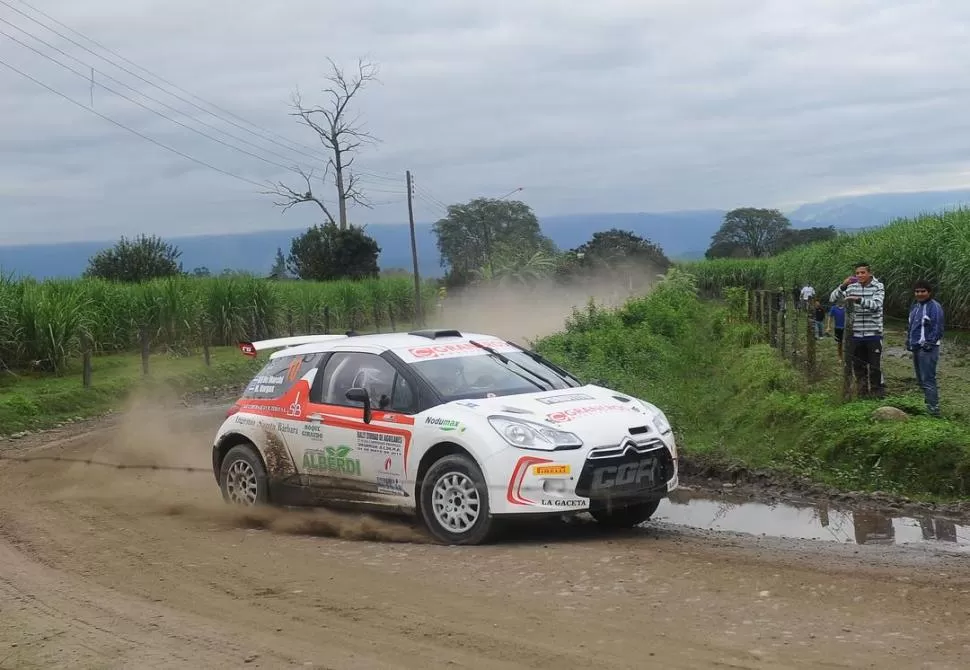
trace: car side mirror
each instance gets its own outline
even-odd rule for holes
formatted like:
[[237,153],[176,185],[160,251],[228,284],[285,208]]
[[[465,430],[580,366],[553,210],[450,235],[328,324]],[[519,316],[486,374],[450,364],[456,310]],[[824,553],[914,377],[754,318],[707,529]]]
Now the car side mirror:
[[607,381],[602,379],[597,378],[589,381],[590,384],[593,385],[602,387],[606,388],[610,387]]
[[363,404],[364,413],[363,418],[364,422],[369,424],[372,419],[371,406],[369,394],[367,390],[363,388],[351,388],[345,393],[345,397],[352,402],[359,402]]

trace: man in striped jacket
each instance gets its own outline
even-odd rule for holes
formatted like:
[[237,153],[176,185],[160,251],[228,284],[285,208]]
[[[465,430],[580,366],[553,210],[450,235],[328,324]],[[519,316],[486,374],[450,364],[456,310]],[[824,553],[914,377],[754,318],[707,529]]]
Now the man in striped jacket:
[[846,278],[830,295],[830,303],[844,303],[851,318],[851,329],[844,351],[851,359],[859,397],[885,397],[885,387],[881,364],[883,337],[883,308],[885,293],[884,285],[874,278],[869,265],[862,263],[856,267],[855,274]]

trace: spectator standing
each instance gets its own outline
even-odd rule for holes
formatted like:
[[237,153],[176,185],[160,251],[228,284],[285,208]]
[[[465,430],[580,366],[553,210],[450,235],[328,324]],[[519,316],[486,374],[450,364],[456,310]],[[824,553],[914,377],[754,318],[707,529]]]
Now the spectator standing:
[[820,301],[817,298],[813,300],[813,323],[815,339],[821,339],[823,335],[825,317],[826,313]]
[[855,269],[855,274],[848,277],[832,291],[829,301],[835,303],[844,302],[853,315],[853,322],[848,344],[848,354],[851,358],[853,370],[859,397],[885,397],[885,386],[881,366],[881,358],[883,342],[883,307],[885,296],[884,285],[873,277],[869,264],[861,263]]
[[933,416],[940,416],[939,397],[936,375],[944,329],[944,311],[941,305],[933,296],[933,290],[929,282],[921,280],[915,283],[914,288],[915,301],[910,308],[906,341],[906,350],[912,352],[916,379],[923,392],[928,413]]
[[807,284],[802,287],[800,294],[800,305],[799,309],[808,309],[811,303],[812,298],[815,296],[815,289]]

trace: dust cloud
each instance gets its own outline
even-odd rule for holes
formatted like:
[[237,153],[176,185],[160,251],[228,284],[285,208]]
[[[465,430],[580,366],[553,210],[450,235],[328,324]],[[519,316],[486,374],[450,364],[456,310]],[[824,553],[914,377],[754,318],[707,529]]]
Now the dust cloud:
[[561,331],[574,309],[584,311],[590,299],[599,307],[618,308],[631,297],[646,295],[659,280],[660,271],[651,266],[637,266],[630,268],[615,268],[570,284],[561,284],[550,280],[533,283],[527,286],[506,284],[474,287],[450,292],[444,300],[433,305],[434,311],[429,313],[429,319],[435,327],[448,328],[493,335],[527,346],[533,341]]
[[176,517],[208,527],[214,524],[225,529],[257,529],[280,534],[391,542],[425,543],[431,540],[405,519],[386,520],[369,515],[325,509],[248,508],[225,504],[211,468],[212,438],[225,415],[221,408],[187,409],[170,393],[144,391],[135,395],[118,415],[111,430],[93,433],[80,444],[64,445],[69,453],[45,453],[46,457],[62,455],[64,462],[39,462],[32,464],[43,469],[48,500],[69,504],[72,500],[98,504],[124,514],[141,516]]
[[[369,515],[326,509],[243,508],[225,504],[211,470],[211,440],[225,416],[221,407],[189,407],[175,394],[155,389],[137,392],[106,427],[44,450],[44,457],[62,457],[65,462],[35,462],[29,477],[34,486],[42,481],[46,499],[69,505],[72,500],[93,503],[126,515],[181,519],[207,529],[214,524],[225,529],[257,529],[284,535],[298,535],[372,541],[423,543],[433,541],[408,519],[388,520]],[[570,285],[547,282],[527,286],[497,286],[474,288],[449,295],[433,320],[434,325],[496,335],[525,345],[561,330],[574,309],[583,310],[591,299],[599,306],[618,307],[632,295],[645,295],[659,278],[652,268],[641,268],[634,272],[616,272]]]

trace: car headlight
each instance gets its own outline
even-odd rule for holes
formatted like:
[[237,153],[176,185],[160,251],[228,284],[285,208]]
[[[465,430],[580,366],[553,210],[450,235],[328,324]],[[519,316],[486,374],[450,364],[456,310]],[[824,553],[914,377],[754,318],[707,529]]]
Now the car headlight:
[[657,431],[663,436],[672,432],[672,428],[665,415],[658,410],[653,420],[653,424]]
[[508,444],[517,448],[544,450],[550,451],[563,448],[573,448],[582,446],[582,440],[575,434],[528,421],[498,416],[493,416],[488,418],[489,423]]

